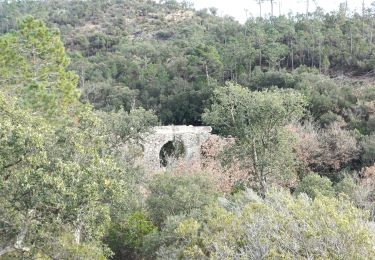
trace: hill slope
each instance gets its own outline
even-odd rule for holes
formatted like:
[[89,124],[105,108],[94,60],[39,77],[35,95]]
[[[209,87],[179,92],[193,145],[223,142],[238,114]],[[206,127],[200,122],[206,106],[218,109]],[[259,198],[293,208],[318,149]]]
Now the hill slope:
[[208,104],[214,88],[230,80],[253,89],[268,88],[272,86],[285,87],[295,87],[296,74],[294,70],[302,65],[315,69],[314,73],[318,73],[335,75],[344,73],[361,74],[372,71],[375,63],[374,51],[375,47],[373,36],[375,29],[373,25],[372,10],[368,10],[363,14],[350,14],[342,7],[337,13],[325,14],[320,10],[307,16],[301,15],[293,17],[276,17],[265,19],[249,19],[244,26],[229,17],[217,17],[207,10],[196,11],[187,4],[180,4],[173,0],[163,1],[159,4],[151,0],[63,1],[49,0],[47,1],[28,1],[5,3],[0,4],[1,31],[6,32],[16,28],[16,20],[25,15],[32,15],[45,21],[51,27],[58,27],[61,31],[62,37],[72,61],[71,68],[79,74],[83,100],[89,101],[97,108],[108,110],[123,108],[128,111],[131,107],[142,106],[156,111],[161,121],[166,124],[201,124],[201,113]]

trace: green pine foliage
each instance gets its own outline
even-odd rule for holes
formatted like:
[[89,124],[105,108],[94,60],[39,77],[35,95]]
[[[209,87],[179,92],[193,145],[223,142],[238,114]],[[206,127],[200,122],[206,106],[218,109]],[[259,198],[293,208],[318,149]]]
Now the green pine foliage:
[[69,59],[65,53],[65,49],[60,37],[59,31],[53,30],[49,30],[42,22],[31,17],[27,17],[19,23],[19,31],[7,34],[1,37],[0,44],[1,53],[0,54],[0,81],[2,90],[16,96],[20,97],[25,106],[50,115],[60,114],[66,112],[78,102],[79,94],[78,90],[76,89],[78,78],[75,73],[66,70],[69,63]]

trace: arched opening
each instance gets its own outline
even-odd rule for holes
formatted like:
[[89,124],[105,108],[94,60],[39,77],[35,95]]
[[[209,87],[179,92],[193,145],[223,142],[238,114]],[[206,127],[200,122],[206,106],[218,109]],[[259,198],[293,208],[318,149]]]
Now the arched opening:
[[172,140],[174,141],[169,141],[165,144],[162,147],[159,153],[160,165],[162,167],[166,167],[171,165],[175,162],[180,158],[184,156],[185,152],[184,146],[182,142],[177,140]]

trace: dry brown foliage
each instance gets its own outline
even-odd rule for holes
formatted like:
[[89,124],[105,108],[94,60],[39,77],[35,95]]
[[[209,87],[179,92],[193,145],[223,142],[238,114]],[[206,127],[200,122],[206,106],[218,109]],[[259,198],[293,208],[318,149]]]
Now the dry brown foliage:
[[[214,178],[219,188],[223,192],[230,192],[236,184],[242,183],[249,180],[248,171],[243,169],[240,162],[235,158],[231,158],[231,163],[227,165],[223,165],[220,158],[225,150],[227,148],[234,143],[235,140],[232,138],[224,138],[217,136],[212,136],[201,146],[202,152],[202,169]],[[249,166],[251,168],[251,162]]]
[[364,181],[370,181],[375,178],[375,164],[372,166],[363,168],[360,174],[361,177],[364,178]]
[[360,173],[359,176],[362,178],[358,180],[358,187],[355,191],[354,197],[355,199],[355,203],[356,203],[358,207],[362,208],[368,211],[371,220],[374,221],[375,219],[375,164],[372,166],[363,168]]
[[350,131],[343,129],[341,123],[337,122],[324,129],[318,129],[308,122],[304,125],[294,125],[289,127],[289,130],[295,134],[297,138],[296,153],[303,167],[306,171],[325,172],[336,172],[352,161],[359,158],[360,154],[360,147],[355,138]]
[[202,154],[200,161],[186,161],[183,159],[176,160],[166,169],[160,171],[167,171],[171,174],[177,176],[184,176],[189,175],[193,176],[197,174],[203,174],[207,176],[217,188],[219,192],[227,193],[231,192],[236,184],[241,183],[248,179],[247,172],[241,169],[239,162],[233,158],[233,163],[226,165],[222,165],[220,158],[221,154],[225,149],[229,145],[233,143],[234,139],[221,137],[213,135],[207,141],[202,144],[201,149]]

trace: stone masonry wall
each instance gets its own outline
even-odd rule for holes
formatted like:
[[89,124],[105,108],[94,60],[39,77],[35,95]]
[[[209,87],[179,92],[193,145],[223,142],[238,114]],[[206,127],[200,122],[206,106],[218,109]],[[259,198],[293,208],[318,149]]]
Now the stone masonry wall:
[[157,170],[161,168],[159,155],[161,150],[163,146],[170,141],[174,141],[176,140],[182,143],[184,147],[184,160],[189,161],[199,162],[201,154],[201,147],[202,143],[206,141],[211,135],[212,128],[208,126],[160,126],[158,127],[154,127],[150,134],[144,138],[144,140],[142,144],[144,148],[144,160],[146,167],[151,170]]

